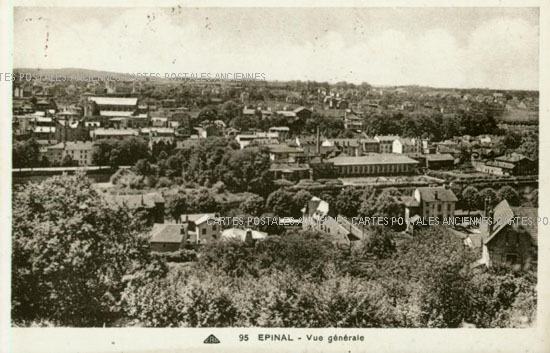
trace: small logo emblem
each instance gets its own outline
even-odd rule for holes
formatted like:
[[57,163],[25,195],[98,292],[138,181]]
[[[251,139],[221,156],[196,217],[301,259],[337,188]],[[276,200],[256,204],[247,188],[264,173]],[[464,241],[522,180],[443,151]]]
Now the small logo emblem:
[[212,334],[208,336],[204,341],[205,344],[216,344],[220,343],[219,339],[215,336]]

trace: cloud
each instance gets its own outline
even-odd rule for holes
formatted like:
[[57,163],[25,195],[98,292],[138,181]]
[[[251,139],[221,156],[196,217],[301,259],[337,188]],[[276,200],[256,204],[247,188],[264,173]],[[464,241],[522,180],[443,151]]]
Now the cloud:
[[[444,20],[424,27],[415,22],[415,31],[408,30],[408,25],[369,26],[367,22],[360,33],[348,26],[335,24],[319,14],[317,24],[315,11],[310,10],[308,17],[290,15],[277,17],[268,12],[245,12],[217,10],[186,11],[182,17],[176,17],[167,9],[127,9],[114,14],[112,9],[99,10],[92,14],[69,9],[62,11],[18,8],[15,17],[15,66],[20,67],[78,67],[125,72],[264,72],[268,79],[367,82],[386,85],[415,84],[443,87],[485,87],[511,89],[538,89],[538,25],[520,18],[502,17],[478,21],[476,25],[461,29],[462,33],[446,25]],[[359,27],[355,18],[354,28]]]

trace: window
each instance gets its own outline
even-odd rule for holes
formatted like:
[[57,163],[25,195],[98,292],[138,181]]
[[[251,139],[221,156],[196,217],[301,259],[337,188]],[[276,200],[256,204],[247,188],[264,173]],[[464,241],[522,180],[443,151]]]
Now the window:
[[440,204],[438,204],[437,207],[438,212],[441,212],[442,210],[442,205]]
[[201,234],[204,235],[206,234],[206,230],[204,227],[201,231]]
[[213,225],[212,228],[213,231],[216,231],[217,228],[216,225]]
[[518,258],[517,254],[507,254],[506,257],[506,262],[509,264],[517,264],[518,262]]

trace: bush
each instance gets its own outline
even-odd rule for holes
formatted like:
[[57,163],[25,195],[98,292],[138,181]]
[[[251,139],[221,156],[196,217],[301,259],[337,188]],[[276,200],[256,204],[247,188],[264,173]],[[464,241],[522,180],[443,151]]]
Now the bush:
[[294,185],[294,183],[288,180],[281,179],[279,180],[274,181],[274,184],[279,187],[289,187]]
[[179,263],[197,261],[197,254],[195,250],[189,249],[184,249],[173,252],[154,253],[157,257],[161,258],[167,262]]
[[159,187],[169,187],[173,184],[171,180],[169,178],[165,177],[160,177],[157,183],[158,188]]
[[217,194],[220,194],[225,192],[226,191],[226,187],[224,183],[221,181],[217,181],[212,187],[213,191]]

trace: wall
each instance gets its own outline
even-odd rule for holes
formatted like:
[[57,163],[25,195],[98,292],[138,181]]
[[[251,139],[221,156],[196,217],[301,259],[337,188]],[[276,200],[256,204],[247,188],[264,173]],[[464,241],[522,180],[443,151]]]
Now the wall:
[[[528,233],[520,229],[516,229],[511,226],[506,226],[506,228],[502,230],[486,245],[490,261],[490,265],[507,262],[506,256],[509,254],[516,254],[518,257],[517,264],[521,264],[524,267],[528,266],[531,260],[537,260],[533,256],[535,249],[530,236]],[[508,242],[507,244],[506,237],[508,234]],[[519,240],[519,243],[517,242],[516,235]]]

